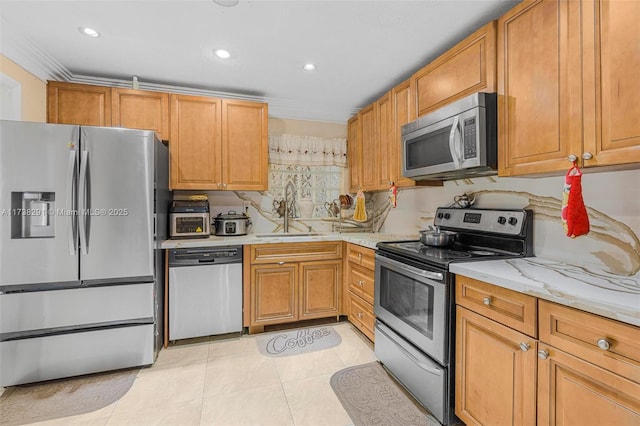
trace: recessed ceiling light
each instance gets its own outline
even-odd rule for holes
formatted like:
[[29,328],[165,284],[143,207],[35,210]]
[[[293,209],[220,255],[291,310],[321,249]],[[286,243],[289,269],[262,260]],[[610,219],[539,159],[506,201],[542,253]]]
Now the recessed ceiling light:
[[95,30],[91,28],[87,27],[79,27],[78,29],[82,34],[87,36],[89,37],[96,38],[100,36],[100,34]]
[[316,65],[311,63],[308,63],[303,66],[304,71],[305,70],[308,71],[312,71],[316,70],[317,66]]
[[227,59],[230,57],[230,53],[226,50],[222,49],[218,49],[214,52],[216,56],[223,59]]
[[226,7],[232,7],[237,5],[239,1],[240,0],[213,0],[214,2],[215,3],[221,6]]

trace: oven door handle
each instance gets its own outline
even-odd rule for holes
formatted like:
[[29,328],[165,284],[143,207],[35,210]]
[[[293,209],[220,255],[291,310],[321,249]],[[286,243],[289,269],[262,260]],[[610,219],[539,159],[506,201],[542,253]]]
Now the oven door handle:
[[430,279],[442,281],[444,278],[443,272],[426,271],[392,259],[378,255],[376,257],[382,261],[394,266],[399,269],[407,271],[415,275]]
[[[402,352],[418,366],[422,369],[431,374],[439,376],[443,374],[442,370],[434,368],[422,362],[418,359],[400,344],[396,343],[396,347]],[[381,327],[377,327],[378,332],[382,333],[386,338],[392,341],[395,341],[395,339],[384,331]]]

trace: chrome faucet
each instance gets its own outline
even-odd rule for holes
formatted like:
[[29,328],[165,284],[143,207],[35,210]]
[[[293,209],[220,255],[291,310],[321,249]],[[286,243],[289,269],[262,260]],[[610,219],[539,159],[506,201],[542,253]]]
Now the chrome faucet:
[[[297,217],[295,204],[295,187],[292,182],[288,182],[285,188],[285,199],[284,197],[285,205],[285,210],[283,227],[285,233],[288,233],[289,223],[289,217],[293,217],[293,218]],[[291,200],[290,202],[288,196],[289,192],[289,189],[291,189]]]

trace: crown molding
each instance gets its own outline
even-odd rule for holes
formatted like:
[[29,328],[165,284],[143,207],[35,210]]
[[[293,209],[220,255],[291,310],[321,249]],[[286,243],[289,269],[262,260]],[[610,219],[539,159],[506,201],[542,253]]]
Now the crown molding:
[[[114,87],[132,88],[132,81],[112,78],[75,74],[14,28],[0,16],[0,53],[43,81],[49,80]],[[334,105],[314,104],[284,99],[253,96],[207,89],[178,86],[139,81],[138,88],[142,90],[157,91],[192,95],[217,97],[268,103],[270,116],[279,118],[327,122],[344,124],[352,116],[357,113],[358,109],[354,108],[350,110],[339,109]]]

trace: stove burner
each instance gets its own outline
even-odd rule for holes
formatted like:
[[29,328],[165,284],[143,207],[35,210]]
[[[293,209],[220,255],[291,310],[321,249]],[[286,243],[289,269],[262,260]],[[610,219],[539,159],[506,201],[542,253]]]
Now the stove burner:
[[491,251],[483,250],[471,250],[468,252],[475,255],[484,256],[491,256],[496,255],[496,253]]

